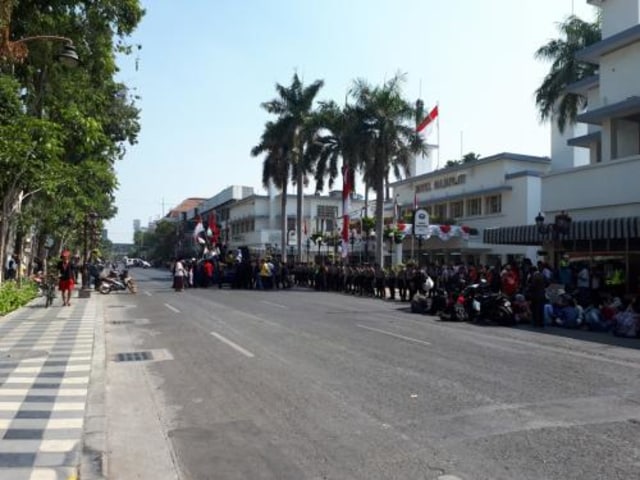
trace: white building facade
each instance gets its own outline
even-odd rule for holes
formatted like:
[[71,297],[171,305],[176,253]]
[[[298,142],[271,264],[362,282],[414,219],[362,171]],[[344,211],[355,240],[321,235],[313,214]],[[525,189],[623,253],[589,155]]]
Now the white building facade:
[[398,202],[404,212],[413,211],[415,198],[418,208],[425,208],[430,216],[430,224],[452,223],[459,226],[469,226],[473,234],[466,239],[458,235],[443,241],[438,235],[419,241],[410,237],[406,238],[402,246],[402,257],[405,261],[410,258],[418,259],[422,262],[494,264],[526,257],[535,257],[537,248],[533,246],[513,245],[489,245],[483,241],[483,231],[487,229],[532,222],[540,209],[541,178],[550,170],[550,158],[507,153],[502,153],[474,161],[412,177],[392,184]]
[[602,40],[578,52],[576,59],[598,65],[598,73],[568,86],[567,91],[584,95],[588,98],[588,109],[577,116],[578,124],[568,130],[575,135],[571,138],[558,132],[556,124],[552,122],[552,159],[550,172],[541,180],[541,207],[548,220],[565,210],[573,219],[568,234],[559,236],[543,235],[531,223],[524,233],[521,227],[514,227],[488,232],[488,241],[498,243],[513,241],[515,233],[520,229],[519,243],[542,244],[556,263],[559,254],[567,254],[575,259],[585,259],[592,264],[603,263],[610,268],[624,268],[626,289],[632,291],[638,288],[640,272],[640,197],[637,184],[640,177],[640,0],[591,0],[586,3],[601,7],[602,13]]
[[[282,195],[271,189],[267,195],[254,194],[253,188],[242,186],[231,186],[212,197],[187,213],[186,220],[192,223],[194,218],[199,215],[206,220],[214,214],[220,228],[221,242],[234,249],[245,245],[255,255],[273,254],[305,261],[315,259],[318,255],[328,259],[340,259],[342,247],[334,242],[326,242],[327,237],[337,237],[341,234],[342,224],[342,193],[336,190],[328,195],[304,195],[302,222],[303,226],[302,239],[302,252],[297,252],[297,195],[288,195],[286,205],[287,227],[286,244],[283,249],[281,231]],[[360,211],[364,204],[362,200],[355,198],[350,201],[352,211]],[[320,233],[324,241],[317,241]]]

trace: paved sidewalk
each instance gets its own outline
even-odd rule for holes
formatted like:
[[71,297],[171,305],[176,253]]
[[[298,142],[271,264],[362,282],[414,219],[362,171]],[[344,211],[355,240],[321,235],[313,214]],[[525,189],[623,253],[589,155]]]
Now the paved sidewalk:
[[74,294],[71,307],[62,307],[59,296],[51,308],[44,308],[44,299],[36,299],[28,305],[0,319],[0,480],[77,480],[81,461],[83,433],[94,350],[94,340],[96,329],[101,323],[100,299],[94,295],[88,299],[80,299]]

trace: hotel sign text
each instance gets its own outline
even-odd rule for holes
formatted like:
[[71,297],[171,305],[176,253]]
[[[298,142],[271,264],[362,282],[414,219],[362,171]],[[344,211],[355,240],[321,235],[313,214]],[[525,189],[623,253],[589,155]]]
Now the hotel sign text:
[[431,191],[432,189],[436,190],[446,188],[451,186],[460,185],[466,183],[466,174],[461,174],[456,176],[451,176],[438,179],[432,182],[427,182],[420,184],[416,185],[416,193],[425,192]]

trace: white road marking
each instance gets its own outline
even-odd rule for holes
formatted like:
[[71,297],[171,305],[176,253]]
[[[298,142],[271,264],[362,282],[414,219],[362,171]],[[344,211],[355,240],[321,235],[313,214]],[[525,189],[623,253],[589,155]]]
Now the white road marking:
[[283,309],[288,309],[289,307],[287,306],[271,302],[265,300],[261,300],[261,303],[264,303],[273,306]]
[[239,345],[226,338],[219,334],[215,332],[211,332],[211,335],[215,337],[224,343],[230,346],[247,357],[251,358],[255,357],[253,353],[245,349]]
[[143,293],[148,296],[152,296],[152,293],[148,291],[144,291]]
[[179,310],[171,305],[166,303],[164,305],[169,309],[176,313],[180,313],[180,310]]
[[397,338],[429,346],[432,343],[426,342],[421,340],[406,336],[397,334],[383,330],[378,329],[359,324],[357,324],[358,327],[376,332]]

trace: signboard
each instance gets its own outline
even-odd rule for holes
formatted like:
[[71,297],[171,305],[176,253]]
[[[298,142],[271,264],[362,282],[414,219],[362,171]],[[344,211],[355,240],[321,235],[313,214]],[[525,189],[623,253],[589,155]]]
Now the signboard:
[[429,236],[429,224],[430,220],[429,217],[429,213],[424,209],[420,208],[414,211],[413,220],[413,231],[414,235],[419,236]]

